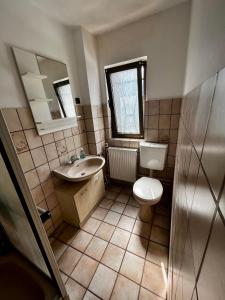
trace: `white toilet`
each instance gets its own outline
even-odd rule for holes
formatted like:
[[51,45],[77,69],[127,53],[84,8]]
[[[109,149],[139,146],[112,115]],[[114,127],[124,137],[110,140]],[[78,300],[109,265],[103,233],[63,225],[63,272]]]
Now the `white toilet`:
[[164,144],[160,144],[147,142],[140,142],[140,163],[141,167],[150,169],[150,177],[143,177],[139,179],[134,183],[133,188],[133,193],[134,197],[140,205],[140,210],[139,215],[141,220],[145,222],[149,222],[152,217],[152,206],[156,204],[160,201],[163,191],[163,187],[161,183],[158,179],[151,178],[152,170],[163,170],[165,165],[167,151],[168,145]]

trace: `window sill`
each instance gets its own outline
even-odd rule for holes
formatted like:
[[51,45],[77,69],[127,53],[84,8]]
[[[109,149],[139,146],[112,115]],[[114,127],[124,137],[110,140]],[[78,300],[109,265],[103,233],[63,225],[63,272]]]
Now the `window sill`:
[[138,139],[122,138],[111,138],[109,141],[109,146],[117,147],[132,148],[139,148],[139,143],[142,141],[144,141],[144,139]]
[[110,141],[123,141],[127,142],[125,141],[132,142],[140,142],[145,140],[142,138],[137,139],[129,138],[111,138]]

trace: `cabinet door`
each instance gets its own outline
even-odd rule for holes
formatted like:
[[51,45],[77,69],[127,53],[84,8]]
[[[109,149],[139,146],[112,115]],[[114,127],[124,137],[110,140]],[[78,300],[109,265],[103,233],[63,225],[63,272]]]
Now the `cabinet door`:
[[91,195],[92,199],[93,207],[104,197],[105,191],[104,182],[103,173],[101,169],[93,178],[92,178],[90,183]]
[[90,195],[91,193],[89,185],[89,181],[78,193],[74,195],[74,198],[76,206],[80,221],[81,224],[83,221],[90,212],[91,211],[93,207]]

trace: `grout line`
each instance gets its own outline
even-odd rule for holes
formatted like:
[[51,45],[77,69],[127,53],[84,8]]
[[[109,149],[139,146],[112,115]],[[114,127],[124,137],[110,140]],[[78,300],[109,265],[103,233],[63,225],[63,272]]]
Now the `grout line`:
[[[59,237],[70,225],[66,226],[61,232],[56,235],[58,236],[53,236],[55,240],[57,240],[61,242],[66,245],[67,245],[67,247],[63,253],[62,253],[58,259],[59,262],[59,260],[68,248],[69,246],[82,254],[80,258],[74,267],[74,268],[70,274],[70,275],[67,274],[61,270],[60,271],[66,275],[69,279],[70,278],[76,282],[71,276],[71,275],[78,264],[82,256],[85,255],[96,261],[98,264],[96,270],[93,275],[90,284],[95,274],[100,263],[110,269],[117,273],[117,275],[111,294],[112,295],[116,283],[118,278],[119,274],[129,280],[133,282],[139,286],[139,293],[140,295],[141,284],[143,276],[145,264],[148,260],[146,259],[148,250],[148,247],[151,241],[155,243],[158,243],[156,242],[151,240],[151,233],[153,225],[153,221],[155,213],[154,212],[153,218],[151,223],[145,223],[150,225],[150,231],[149,238],[147,239],[134,233],[133,232],[135,224],[137,220],[138,216],[135,217],[137,218],[131,218],[135,221],[132,227],[132,231],[124,230],[127,232],[129,232],[130,236],[125,249],[117,245],[114,246],[116,246],[123,250],[124,252],[120,267],[118,271],[116,271],[112,268],[106,265],[101,261],[110,243],[111,244],[115,245],[110,242],[112,237],[114,233],[117,228],[122,229],[118,227],[119,220],[116,226],[111,224],[110,225],[115,227],[109,241],[106,241],[107,245],[100,260],[100,261],[92,257],[85,253],[86,250],[93,239],[93,237],[97,237],[96,234],[101,224],[109,224],[103,221],[105,220],[101,220],[94,218],[100,222],[100,224],[94,234],[93,234],[89,232],[88,233],[92,235],[92,237],[84,251],[81,251],[77,249],[70,244],[64,242],[59,239]],[[139,284],[125,275],[119,273],[121,269],[124,259],[126,252],[130,253],[137,256],[138,257],[142,258],[144,260],[144,264],[143,268],[141,281]],[[131,252],[127,249],[132,235],[133,234],[148,241],[148,245],[146,249],[145,256],[144,258],[136,254]],[[88,232],[81,228],[80,230],[78,229],[72,241],[71,242],[75,239],[78,233],[82,230]],[[147,288],[144,288],[152,293],[160,297],[160,296],[156,294]],[[152,263],[158,266],[159,266],[157,263],[150,261]],[[127,201],[125,208],[129,205]],[[84,287],[86,291],[90,289]],[[100,297],[94,293],[91,291],[94,294],[98,297]],[[121,215],[120,220],[123,214],[119,214]],[[78,284],[83,285],[78,282]],[[101,239],[105,241],[104,239],[100,238]],[[65,285],[68,280],[68,279],[65,283]],[[92,216],[88,217],[91,218]],[[165,245],[162,246],[166,247]],[[115,199],[114,202],[116,202]]]

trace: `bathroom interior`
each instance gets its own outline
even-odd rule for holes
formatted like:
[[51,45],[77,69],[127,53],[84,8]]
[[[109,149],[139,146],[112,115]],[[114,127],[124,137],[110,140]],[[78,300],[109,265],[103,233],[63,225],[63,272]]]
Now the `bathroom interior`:
[[6,300],[22,299],[71,300],[85,299],[142,300],[225,300],[225,107],[225,0],[132,0],[112,1],[0,0],[0,227],[0,298]]

